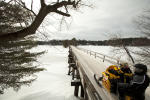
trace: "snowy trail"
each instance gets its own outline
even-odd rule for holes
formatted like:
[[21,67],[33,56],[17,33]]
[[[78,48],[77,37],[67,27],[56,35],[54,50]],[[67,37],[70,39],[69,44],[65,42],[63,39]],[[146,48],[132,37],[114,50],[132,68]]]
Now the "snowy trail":
[[69,76],[67,75],[68,67],[67,59],[68,55],[68,49],[64,49],[63,47],[59,46],[55,47],[49,46],[40,46],[36,48],[32,51],[38,51],[47,50],[47,53],[46,53],[38,59],[39,63],[40,63],[40,67],[44,67],[46,70],[37,74],[38,77],[37,80],[32,83],[31,86],[22,86],[22,88],[17,92],[15,92],[11,89],[6,90],[4,94],[2,95],[0,95],[0,100],[79,100],[79,99],[73,96],[74,91],[74,87],[71,87],[70,83],[71,81],[71,76]]

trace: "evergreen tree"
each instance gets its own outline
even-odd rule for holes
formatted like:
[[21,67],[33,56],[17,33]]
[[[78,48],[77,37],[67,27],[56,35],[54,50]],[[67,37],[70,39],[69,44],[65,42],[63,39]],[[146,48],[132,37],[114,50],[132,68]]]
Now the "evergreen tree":
[[76,46],[77,46],[77,42],[76,38],[73,38],[70,42],[71,45]]
[[[30,40],[23,40],[21,41],[6,41],[0,42],[0,93],[3,93],[4,90],[11,87],[15,90],[19,90],[22,85],[28,85],[33,82],[37,78],[35,74],[36,73],[45,70],[42,68],[38,68],[37,65],[33,65],[33,62],[35,62],[37,57],[45,52],[35,53],[28,51],[32,48],[36,46],[36,43]],[[30,78],[25,78],[28,77],[29,77],[30,75]]]
[[28,26],[29,26],[29,22],[31,22],[33,15],[27,10],[20,6],[16,4],[7,3],[4,1],[2,1],[0,0],[0,33],[13,32],[20,30]]
[[64,48],[67,48],[69,45],[69,40],[64,40],[62,44]]

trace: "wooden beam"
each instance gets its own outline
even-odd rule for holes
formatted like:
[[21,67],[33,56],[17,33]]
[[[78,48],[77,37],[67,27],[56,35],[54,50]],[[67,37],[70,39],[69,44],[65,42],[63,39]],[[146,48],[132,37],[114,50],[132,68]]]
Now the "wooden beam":
[[75,86],[74,95],[74,96],[78,97],[79,87],[80,86]]
[[80,86],[81,84],[81,83],[80,79],[76,79],[78,80],[72,80],[71,82],[71,86]]

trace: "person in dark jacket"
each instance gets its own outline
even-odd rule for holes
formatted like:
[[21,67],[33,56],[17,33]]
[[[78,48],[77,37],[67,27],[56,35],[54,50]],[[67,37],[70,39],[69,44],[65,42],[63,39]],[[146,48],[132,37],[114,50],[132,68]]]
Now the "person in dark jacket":
[[142,64],[135,64],[134,66],[135,68],[133,77],[130,83],[118,83],[118,84],[119,100],[125,100],[125,95],[131,96],[133,99],[134,100],[145,100],[145,91],[148,86],[149,86],[149,82],[150,80],[147,74],[147,66]]
[[128,63],[120,63],[120,65],[118,65],[120,66],[112,65],[109,67],[114,66],[113,68],[108,69],[108,72],[116,76],[116,77],[120,77],[118,78],[110,78],[109,80],[111,84],[111,87],[110,92],[116,94],[117,92],[117,84],[118,82],[123,83],[129,83],[131,80],[132,75],[133,75],[128,65]]
[[123,76],[121,80],[123,83],[129,83],[131,80],[132,75],[133,76],[131,69],[129,67],[128,63],[121,63],[119,67],[123,73]]

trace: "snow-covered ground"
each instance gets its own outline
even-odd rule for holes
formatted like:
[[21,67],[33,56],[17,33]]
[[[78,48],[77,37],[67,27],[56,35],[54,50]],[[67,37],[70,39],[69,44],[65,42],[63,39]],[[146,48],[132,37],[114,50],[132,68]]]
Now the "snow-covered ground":
[[11,89],[6,90],[4,94],[2,95],[0,95],[0,100],[79,100],[79,99],[73,96],[74,87],[71,87],[71,76],[69,76],[67,75],[68,67],[67,59],[68,55],[68,49],[65,49],[61,46],[39,46],[36,48],[32,49],[32,51],[40,51],[47,50],[47,53],[46,53],[40,57],[38,59],[40,66],[40,67],[44,67],[46,70],[37,74],[38,77],[36,81],[35,81],[29,86],[22,86],[22,88],[17,92],[16,92]]

